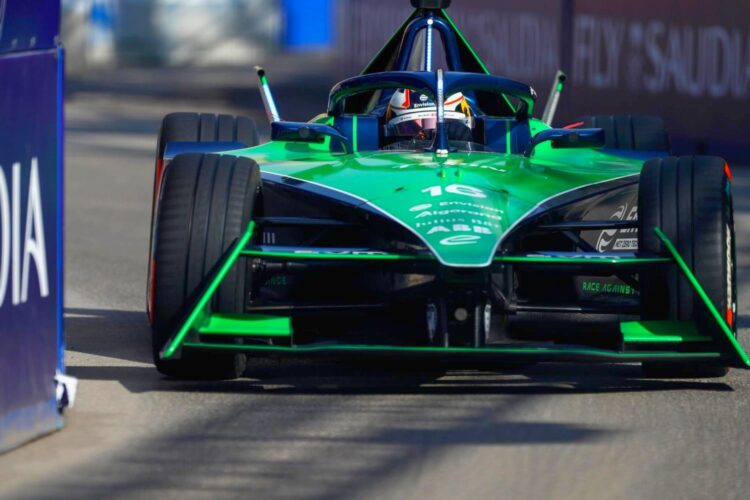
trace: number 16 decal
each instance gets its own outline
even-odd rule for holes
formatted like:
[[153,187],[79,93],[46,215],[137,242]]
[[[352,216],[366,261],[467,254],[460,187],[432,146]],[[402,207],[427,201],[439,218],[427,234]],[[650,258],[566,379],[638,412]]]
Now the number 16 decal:
[[[487,195],[480,189],[469,186],[457,184],[453,184],[444,188],[445,193],[460,195],[475,198],[487,198]],[[434,186],[422,190],[423,193],[428,193],[433,197],[438,197],[444,194],[442,186]]]

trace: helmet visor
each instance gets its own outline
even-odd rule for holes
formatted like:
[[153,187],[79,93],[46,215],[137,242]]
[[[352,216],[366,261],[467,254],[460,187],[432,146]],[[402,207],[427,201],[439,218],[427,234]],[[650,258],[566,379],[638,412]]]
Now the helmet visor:
[[389,122],[386,131],[388,136],[410,137],[414,137],[425,131],[436,129],[437,123],[436,112],[424,112],[412,113],[395,118]]

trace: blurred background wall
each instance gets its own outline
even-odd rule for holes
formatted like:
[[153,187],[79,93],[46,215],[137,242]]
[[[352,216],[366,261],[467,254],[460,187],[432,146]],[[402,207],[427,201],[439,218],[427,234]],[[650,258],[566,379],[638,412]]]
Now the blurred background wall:
[[[745,0],[722,0],[721,6],[702,0],[633,0],[605,3],[599,0],[454,0],[450,12],[492,72],[531,83],[541,95],[541,110],[556,69],[561,68],[570,76],[570,87],[559,115],[562,120],[574,120],[579,115],[628,112],[664,115],[681,153],[719,153],[750,160],[750,146],[746,145],[744,130],[750,128],[750,113],[743,112],[750,99],[750,4]],[[102,68],[145,67],[196,67],[249,68],[254,64],[290,60],[289,69],[301,76],[324,73],[333,80],[359,71],[411,11],[408,0],[64,0],[64,40],[68,49],[68,75],[74,78],[94,74]]]
[[278,48],[281,40],[281,8],[284,0],[64,0],[63,38],[69,53],[69,74],[75,77],[97,68],[119,66],[244,65]]

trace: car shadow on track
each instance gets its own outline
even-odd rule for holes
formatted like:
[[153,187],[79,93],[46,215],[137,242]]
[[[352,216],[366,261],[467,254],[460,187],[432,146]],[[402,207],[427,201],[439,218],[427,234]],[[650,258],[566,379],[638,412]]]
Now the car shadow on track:
[[229,381],[184,381],[167,379],[148,367],[104,366],[75,366],[69,368],[69,373],[83,380],[106,380],[117,381],[130,391],[136,393],[159,391],[172,392],[238,393],[343,395],[448,394],[513,394],[517,395],[621,393],[633,392],[686,391],[733,392],[732,388],[728,383],[711,380],[657,380],[640,378],[640,369],[636,366],[592,365],[578,366],[547,364],[520,370],[505,371],[449,370],[438,373],[394,373],[393,367],[383,368],[351,369],[336,361],[321,361],[312,366],[300,367],[285,363],[261,373],[247,372],[245,378]]
[[[498,455],[500,447],[517,456],[519,447],[531,445],[536,449],[546,445],[588,445],[612,439],[629,432],[611,424],[604,425],[523,415],[534,398],[434,396],[410,385],[426,377],[405,374],[393,391],[397,397],[369,397],[383,392],[382,388],[358,389],[360,396],[336,397],[334,388],[320,395],[268,397],[224,398],[222,392],[247,393],[258,383],[252,380],[212,384],[184,384],[160,379],[151,369],[129,367],[117,368],[73,369],[74,375],[87,379],[120,380],[128,387],[144,391],[163,390],[201,391],[219,393],[197,398],[178,398],[180,407],[164,405],[164,410],[180,416],[165,425],[153,422],[145,438],[134,439],[111,456],[48,486],[52,498],[61,491],[74,498],[129,497],[184,497],[186,493],[199,498],[300,498],[327,499],[363,497],[355,494],[400,477],[418,474],[420,469],[453,452],[461,453],[468,446]],[[299,383],[319,382],[321,375],[308,376],[319,369],[307,366],[293,370],[291,379]],[[483,463],[481,469],[492,478],[503,464]],[[343,369],[325,365],[320,370],[337,378]],[[372,376],[371,369],[356,368],[347,373],[359,376]],[[401,397],[403,392],[413,392],[417,396]],[[159,405],[165,404],[160,398],[150,398]],[[406,493],[402,497],[426,496]]]
[[66,308],[64,321],[66,349],[78,353],[109,357],[127,362],[152,363],[150,344],[150,330],[145,313],[138,311],[126,311],[95,309]]
[[66,314],[67,349],[81,354],[114,359],[115,363],[99,358],[69,363],[69,372],[80,379],[116,381],[133,393],[160,391],[177,392],[294,394],[561,394],[641,392],[692,390],[703,391],[733,391],[726,379],[700,380],[666,380],[642,378],[640,367],[636,365],[588,364],[543,364],[524,366],[473,367],[398,360],[360,360],[283,358],[252,359],[243,379],[231,381],[187,381],[171,380],[159,374],[151,365],[149,330],[145,316],[142,312],[78,309],[67,309]]

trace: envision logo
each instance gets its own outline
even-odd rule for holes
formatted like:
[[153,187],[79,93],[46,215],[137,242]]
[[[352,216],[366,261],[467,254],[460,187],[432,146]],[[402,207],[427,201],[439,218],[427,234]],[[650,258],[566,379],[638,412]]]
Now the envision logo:
[[13,163],[9,183],[4,170],[0,165],[0,308],[4,305],[9,287],[12,306],[27,303],[28,297],[31,266],[33,260],[38,280],[38,284],[41,297],[47,297],[49,293],[49,285],[40,182],[37,158],[32,158],[29,181],[26,195],[25,223],[22,227],[21,215],[22,211],[22,180],[21,163]]

